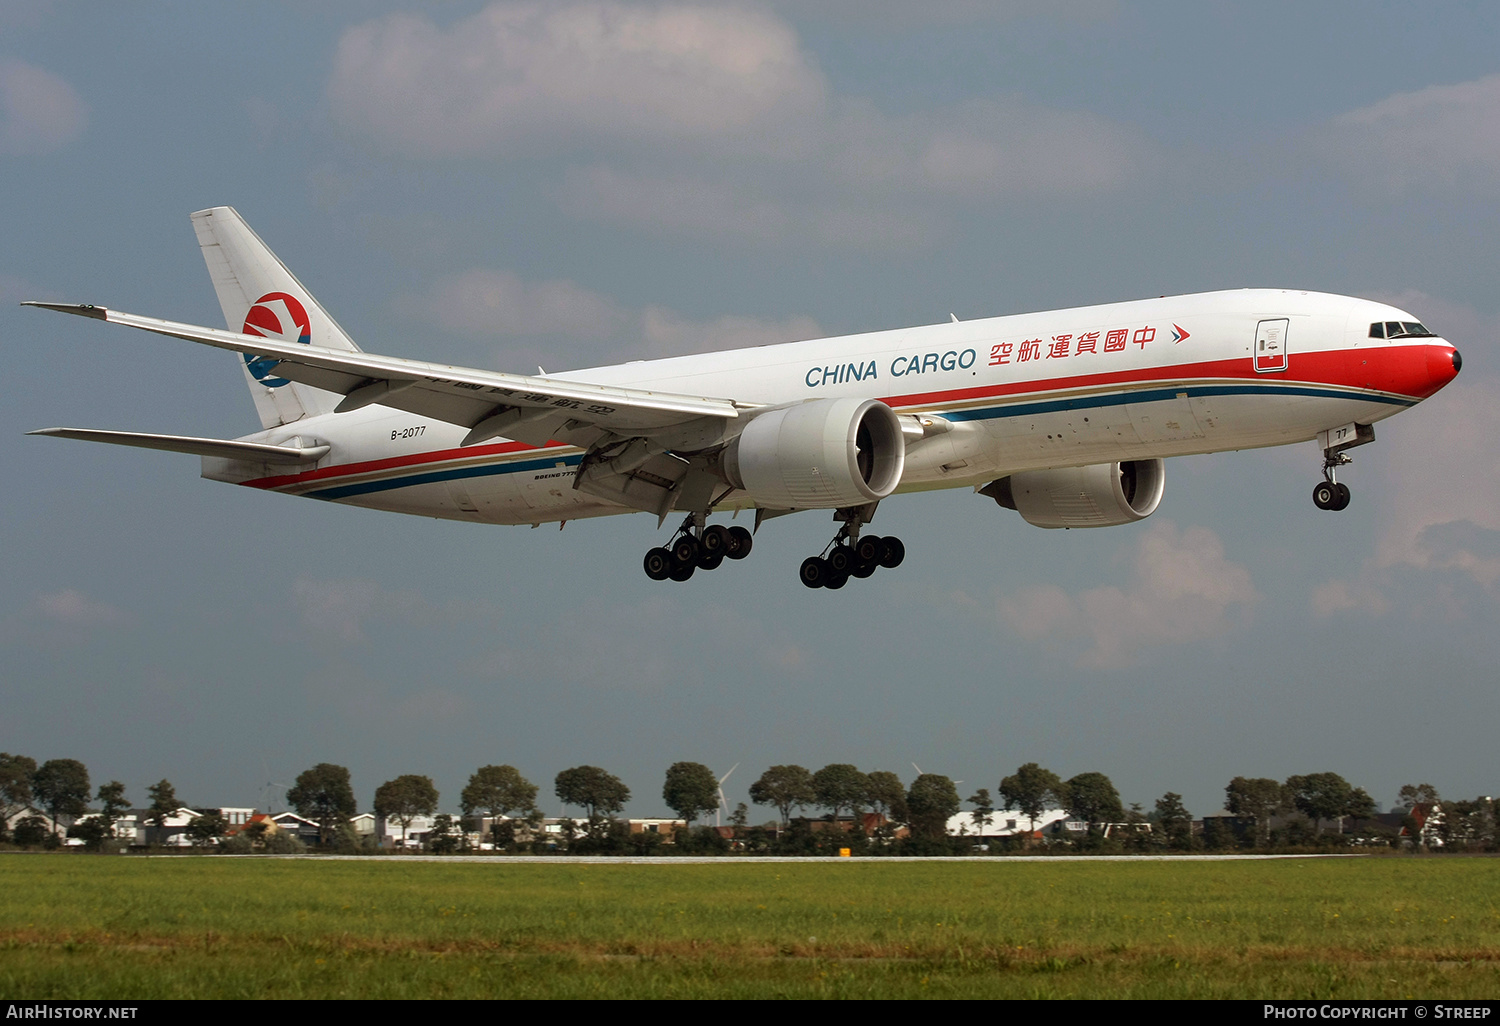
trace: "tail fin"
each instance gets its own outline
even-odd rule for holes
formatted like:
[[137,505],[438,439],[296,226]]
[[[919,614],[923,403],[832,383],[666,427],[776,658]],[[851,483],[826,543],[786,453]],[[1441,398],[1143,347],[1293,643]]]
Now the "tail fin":
[[[285,341],[296,341],[332,349],[359,351],[356,345],[232,207],[218,207],[194,213],[190,216],[229,330]],[[244,357],[244,373],[264,429],[333,411],[341,396],[276,376],[274,361],[261,360],[248,355]]]

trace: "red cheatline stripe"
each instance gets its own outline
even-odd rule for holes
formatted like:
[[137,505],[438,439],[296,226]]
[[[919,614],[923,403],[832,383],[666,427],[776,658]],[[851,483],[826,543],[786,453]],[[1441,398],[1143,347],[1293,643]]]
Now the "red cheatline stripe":
[[[1433,390],[1426,367],[1430,346],[1409,346],[1363,350],[1344,350],[1291,354],[1295,373],[1257,374],[1248,357],[1188,364],[1142,368],[957,389],[897,395],[881,400],[895,409],[1011,397],[1038,396],[1068,390],[1090,389],[1144,382],[1172,382],[1186,385],[1208,379],[1298,383],[1380,391],[1421,398]],[[543,450],[525,443],[512,441],[500,444],[440,450],[247,481],[246,486],[269,489],[448,461]],[[564,443],[550,441],[546,448],[570,448]],[[1360,361],[1378,357],[1372,364]]]
[[298,473],[265,478],[244,482],[248,486],[263,488],[274,488],[292,484],[312,482],[328,478],[352,476],[431,463],[528,451],[541,451],[545,448],[567,447],[563,443],[551,442],[545,447],[537,447],[521,442],[511,441],[506,443],[422,452],[403,456],[336,466]]

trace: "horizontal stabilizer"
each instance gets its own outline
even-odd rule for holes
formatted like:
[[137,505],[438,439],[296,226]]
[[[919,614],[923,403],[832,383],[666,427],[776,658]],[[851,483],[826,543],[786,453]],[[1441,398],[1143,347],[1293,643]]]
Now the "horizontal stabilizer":
[[330,451],[330,446],[323,444],[302,447],[206,438],[93,429],[49,428],[32,431],[27,434],[60,437],[220,458],[294,464],[315,462]]

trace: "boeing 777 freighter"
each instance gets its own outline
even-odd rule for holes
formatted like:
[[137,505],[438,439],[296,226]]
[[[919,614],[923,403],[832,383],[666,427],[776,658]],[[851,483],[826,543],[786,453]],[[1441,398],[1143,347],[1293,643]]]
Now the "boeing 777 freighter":
[[805,586],[835,588],[903,560],[902,542],[862,531],[881,502],[902,491],[969,487],[1043,528],[1114,526],[1147,518],[1162,500],[1166,457],[1316,441],[1323,461],[1312,499],[1320,510],[1342,510],[1351,496],[1335,475],[1351,448],[1374,440],[1374,423],[1417,404],[1454,379],[1462,364],[1456,348],[1403,310],[1368,300],[1295,290],[1245,289],[964,321],[534,376],[448,366],[362,352],[232,208],[218,207],[191,216],[229,331],[175,323],[91,305],[29,303],[238,352],[263,430],[234,440],[70,428],[33,433],[197,454],[209,479],[390,511],[500,524],[535,524],[638,511],[686,515],[667,545],[650,549],[643,562],[650,578],[680,580],[750,553],[752,532],[708,521],[716,514],[753,508],[756,528],[765,518],[802,510],[830,510],[839,527],[826,548],[799,568]]

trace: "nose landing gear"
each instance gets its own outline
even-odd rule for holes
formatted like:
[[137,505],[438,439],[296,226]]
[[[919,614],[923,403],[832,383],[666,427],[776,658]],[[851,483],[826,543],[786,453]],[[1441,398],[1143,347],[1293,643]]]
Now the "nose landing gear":
[[1346,450],[1372,442],[1376,439],[1372,425],[1353,423],[1321,432],[1318,439],[1323,452],[1323,480],[1314,487],[1313,500],[1316,507],[1323,510],[1341,511],[1350,505],[1351,493],[1347,486],[1336,481],[1336,471],[1338,467],[1349,465],[1352,461]]

